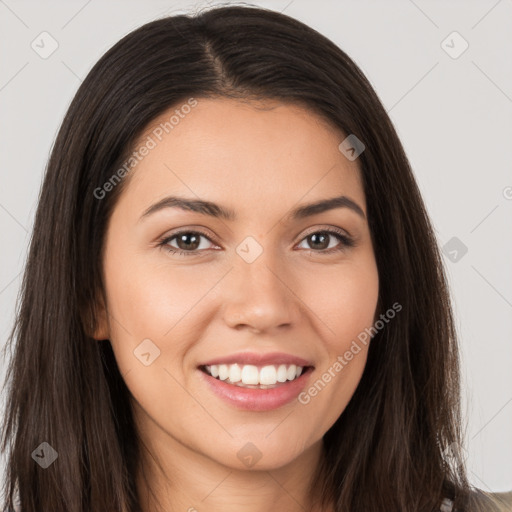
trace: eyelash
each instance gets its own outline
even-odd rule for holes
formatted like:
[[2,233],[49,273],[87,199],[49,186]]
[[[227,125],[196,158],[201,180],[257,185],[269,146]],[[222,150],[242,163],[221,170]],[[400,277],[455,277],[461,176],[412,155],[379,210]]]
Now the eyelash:
[[[341,243],[337,247],[326,250],[321,250],[305,249],[308,253],[331,254],[336,253],[355,246],[355,241],[340,230],[331,228],[329,229],[313,231],[305,235],[301,242],[311,235],[318,234],[326,234],[335,236]],[[201,235],[208,239],[210,242],[214,243],[206,233],[200,230],[182,230],[160,240],[158,246],[173,254],[178,254],[181,256],[197,256],[201,251],[196,250],[192,251],[185,251],[169,246],[168,243],[180,235],[185,234],[194,234]]]

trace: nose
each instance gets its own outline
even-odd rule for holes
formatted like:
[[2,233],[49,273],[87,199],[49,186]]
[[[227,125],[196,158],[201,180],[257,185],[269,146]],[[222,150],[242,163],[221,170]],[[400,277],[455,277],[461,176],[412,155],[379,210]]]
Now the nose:
[[234,267],[225,281],[222,296],[224,303],[224,320],[227,325],[236,329],[246,328],[252,331],[267,332],[277,329],[289,328],[297,322],[301,314],[301,301],[294,291],[294,279],[289,269],[270,256],[270,251],[264,251],[255,261],[249,263],[236,256]]

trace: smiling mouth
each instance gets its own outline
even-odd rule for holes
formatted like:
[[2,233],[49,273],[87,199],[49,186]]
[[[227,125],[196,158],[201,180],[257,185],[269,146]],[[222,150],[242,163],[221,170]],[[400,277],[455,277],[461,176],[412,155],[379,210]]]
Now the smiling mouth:
[[198,368],[209,376],[228,384],[240,387],[252,389],[270,389],[282,386],[289,382],[296,380],[302,375],[313,370],[314,366],[297,366],[293,364],[287,365],[283,364],[277,365],[256,366],[254,365],[223,364],[219,365],[203,365]]

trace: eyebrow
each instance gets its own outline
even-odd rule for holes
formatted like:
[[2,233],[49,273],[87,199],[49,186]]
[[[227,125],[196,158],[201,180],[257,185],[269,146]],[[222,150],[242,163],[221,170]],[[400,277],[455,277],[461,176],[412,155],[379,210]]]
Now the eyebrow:
[[[177,208],[231,221],[236,220],[236,213],[232,210],[210,201],[173,196],[168,196],[149,207],[142,215],[140,219],[141,220],[160,210],[167,208]],[[286,215],[286,220],[299,220],[305,218],[327,211],[338,208],[347,208],[355,212],[364,219],[366,219],[365,213],[357,203],[348,197],[343,195],[337,197],[321,200],[298,207]]]

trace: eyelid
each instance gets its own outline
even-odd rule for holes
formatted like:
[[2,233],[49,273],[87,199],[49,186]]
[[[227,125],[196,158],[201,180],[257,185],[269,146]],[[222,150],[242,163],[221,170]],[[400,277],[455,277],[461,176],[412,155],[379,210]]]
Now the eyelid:
[[314,233],[326,231],[333,231],[342,234],[348,238],[355,239],[355,237],[349,232],[345,229],[334,226],[325,225],[323,226],[313,226],[312,228],[308,228],[302,235],[302,238],[298,241],[302,241],[306,237]]
[[167,232],[163,235],[158,237],[159,238],[155,241],[159,243],[159,242],[173,238],[183,233],[195,233],[200,234],[207,238],[211,241],[215,243],[216,238],[210,231],[205,228],[201,226],[188,226],[183,228],[177,228],[173,230]]

